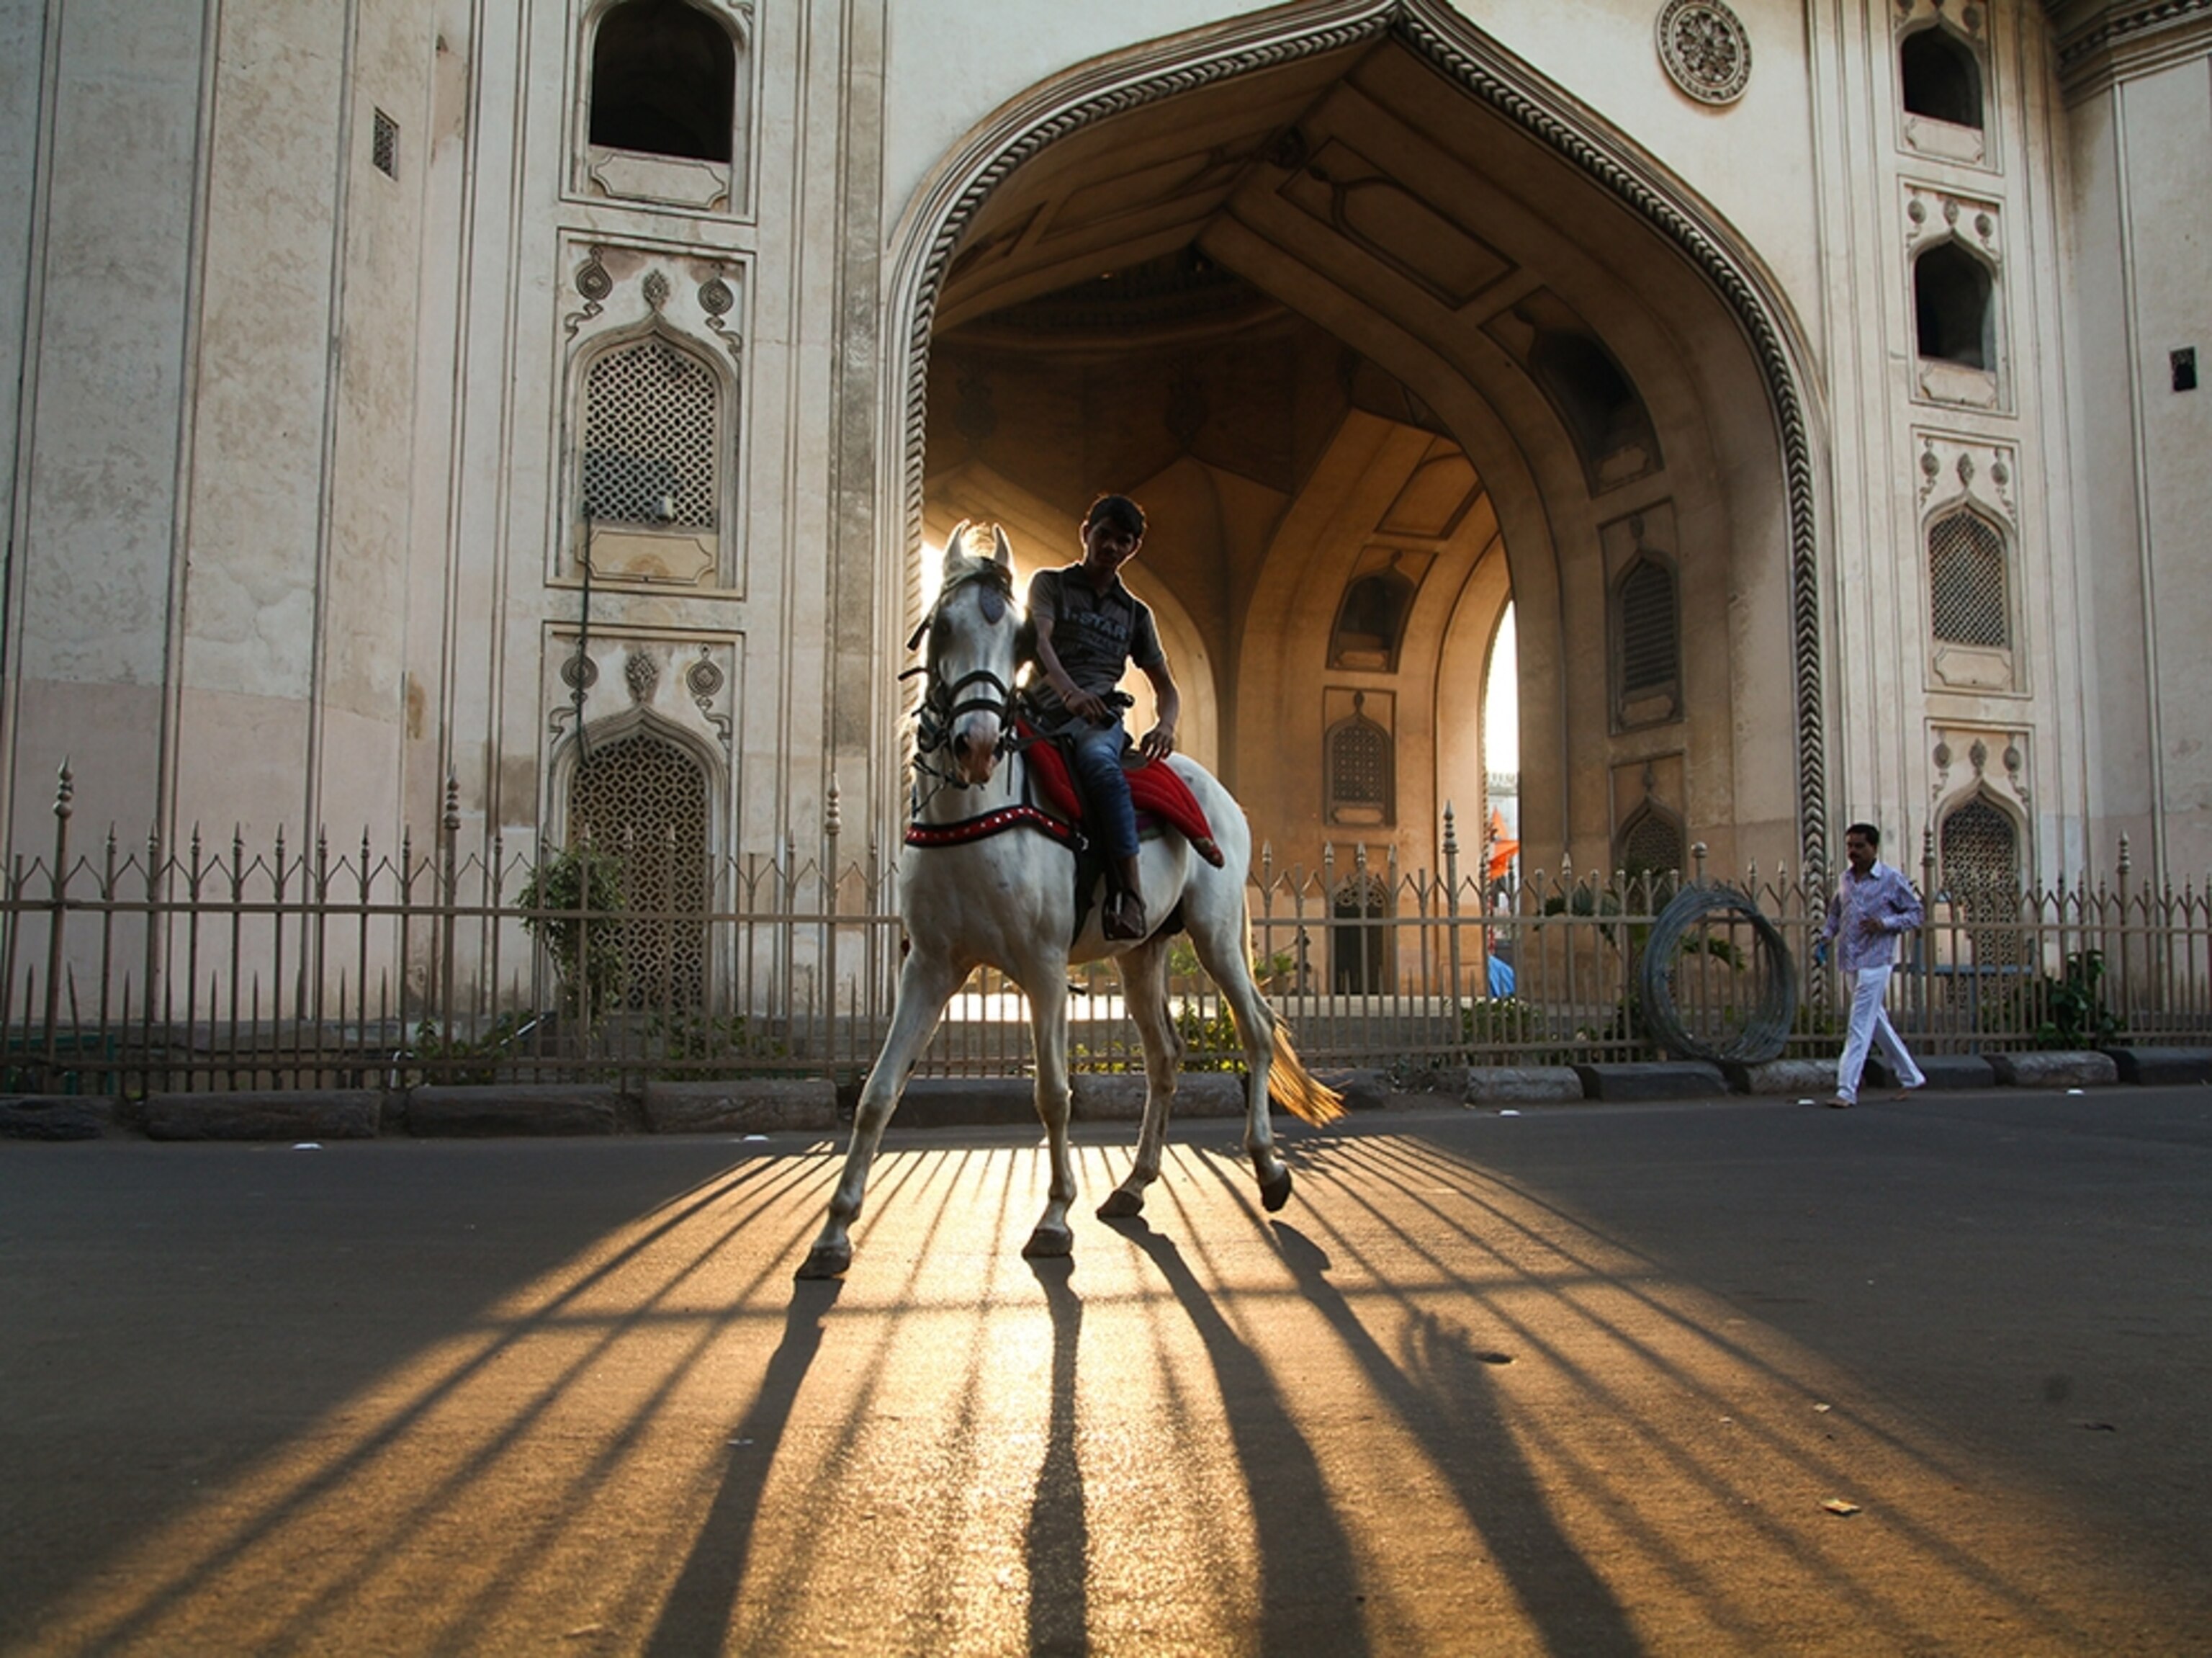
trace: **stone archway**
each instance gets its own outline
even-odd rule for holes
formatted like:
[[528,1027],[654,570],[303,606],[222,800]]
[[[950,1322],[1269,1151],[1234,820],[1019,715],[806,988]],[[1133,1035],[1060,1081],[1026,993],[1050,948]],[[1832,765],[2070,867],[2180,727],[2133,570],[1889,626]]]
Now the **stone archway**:
[[[1510,594],[1521,621],[1524,838],[1590,864],[1607,862],[1627,816],[1656,796],[1722,859],[1824,856],[1826,808],[1814,462],[1793,330],[1752,258],[1693,197],[1444,6],[1404,3],[1279,13],[1089,66],[1011,105],[945,166],[910,217],[898,275],[902,374],[894,409],[910,547],[951,433],[981,448],[1001,417],[1035,434],[1053,427],[944,381],[953,350],[1008,349],[1007,327],[1083,300],[1085,282],[1185,257],[1265,300],[1272,327],[1318,333],[1345,354],[1341,411],[1274,508],[1259,558],[1229,541],[1183,551],[1182,593],[1231,572],[1215,609],[1229,779],[1263,820],[1297,815],[1248,763],[1255,735],[1317,753],[1328,709],[1285,702],[1312,687],[1296,647],[1368,559],[1401,549],[1388,512],[1356,521],[1379,475],[1347,461],[1332,502],[1316,492],[1334,450],[1370,436],[1372,453],[1443,442],[1470,466],[1491,536],[1454,547],[1451,532],[1409,538],[1445,576],[1413,612],[1429,642],[1410,685],[1346,684],[1399,698],[1420,755],[1400,755],[1401,771],[1428,779],[1404,807],[1426,821],[1452,793],[1436,735],[1482,667],[1464,659]],[[1698,628],[1674,705],[1623,708],[1604,661],[1609,576],[1646,552],[1682,569],[1684,619]],[[1148,389],[1187,455],[1207,428],[1206,397],[1170,375]],[[1115,477],[1024,479],[1033,492],[1079,509],[1082,487],[1131,487],[1166,471],[1122,459]],[[1190,314],[1166,307],[1159,351]]]

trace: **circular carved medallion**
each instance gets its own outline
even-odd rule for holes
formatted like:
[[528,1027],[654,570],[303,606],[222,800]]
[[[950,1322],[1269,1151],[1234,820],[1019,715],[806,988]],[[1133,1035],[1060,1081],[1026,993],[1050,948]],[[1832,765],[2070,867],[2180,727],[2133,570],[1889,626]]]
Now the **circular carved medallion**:
[[1747,82],[1751,63],[1750,42],[1741,21],[1722,0],[1669,0],[1659,15],[1656,28],[1657,52],[1668,75],[1684,94],[1701,102],[1717,106],[1740,98]]

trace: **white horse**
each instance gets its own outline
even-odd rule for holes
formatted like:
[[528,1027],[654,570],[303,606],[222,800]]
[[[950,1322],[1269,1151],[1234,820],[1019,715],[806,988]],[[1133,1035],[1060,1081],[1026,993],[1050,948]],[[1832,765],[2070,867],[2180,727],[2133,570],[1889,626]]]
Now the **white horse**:
[[1023,1254],[1059,1258],[1073,1251],[1068,1211],[1078,1193],[1067,1136],[1070,1106],[1066,1015],[1068,965],[1114,956],[1143,1045],[1148,1088],[1136,1156],[1129,1174],[1097,1210],[1103,1219],[1133,1217],[1159,1171],[1182,1048],[1166,997],[1167,919],[1178,911],[1202,966],[1221,988],[1238,1032],[1248,1070],[1244,1143],[1267,1211],[1283,1207],[1293,1183],[1276,1149],[1268,1110],[1271,1089],[1294,1114],[1319,1124],[1340,1113],[1340,1099],[1308,1074],[1252,978],[1244,887],[1251,848],[1244,815],[1225,788],[1190,759],[1170,759],[1207,815],[1224,863],[1216,869],[1172,831],[1144,845],[1139,875],[1152,935],[1138,942],[1106,942],[1095,909],[1077,936],[1073,854],[1024,813],[1024,757],[1010,746],[1012,691],[1022,654],[1023,615],[1013,600],[1011,549],[996,526],[993,557],[969,556],[963,522],[947,545],[939,597],[926,625],[927,684],[918,741],[913,824],[898,887],[908,944],[889,1033],[859,1100],[847,1156],[822,1229],[798,1277],[834,1277],[851,1265],[850,1225],[860,1213],[870,1167],[911,1070],[951,998],[978,965],[1000,969],[1026,992],[1032,1013],[1036,1107],[1048,1131],[1051,1161],[1048,1201]]

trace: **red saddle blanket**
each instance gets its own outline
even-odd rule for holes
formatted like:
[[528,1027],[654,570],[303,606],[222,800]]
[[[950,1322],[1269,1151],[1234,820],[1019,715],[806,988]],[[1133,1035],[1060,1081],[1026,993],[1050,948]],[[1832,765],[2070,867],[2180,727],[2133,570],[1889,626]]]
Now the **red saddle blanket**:
[[[1209,820],[1182,777],[1167,763],[1146,762],[1126,771],[1133,805],[1139,814],[1153,816],[1183,834],[1200,856],[1217,868],[1224,865],[1224,856],[1212,837]],[[1023,722],[1018,728],[1018,735],[1031,745],[1024,751],[1045,804],[1073,822],[1082,822],[1085,813],[1060,746]]]

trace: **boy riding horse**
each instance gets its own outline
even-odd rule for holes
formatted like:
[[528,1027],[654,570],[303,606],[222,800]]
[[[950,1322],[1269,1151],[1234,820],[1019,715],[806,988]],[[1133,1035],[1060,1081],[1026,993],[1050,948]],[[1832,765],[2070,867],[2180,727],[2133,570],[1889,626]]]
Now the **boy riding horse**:
[[1046,735],[1068,743],[1073,770],[1108,858],[1114,885],[1101,915],[1103,935],[1109,940],[1137,940],[1147,936],[1145,907],[1139,888],[1137,828],[1122,759],[1130,744],[1120,715],[1128,701],[1114,689],[1132,661],[1145,674],[1154,692],[1158,720],[1136,746],[1146,761],[1164,761],[1174,750],[1181,702],[1149,608],[1130,594],[1117,573],[1141,547],[1146,522],[1142,509],[1124,496],[1103,495],[1092,503],[1082,526],[1085,558],[1063,569],[1039,571],[1030,584],[1026,606],[1035,630],[1038,674],[1029,689],[1038,726]]

